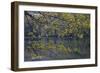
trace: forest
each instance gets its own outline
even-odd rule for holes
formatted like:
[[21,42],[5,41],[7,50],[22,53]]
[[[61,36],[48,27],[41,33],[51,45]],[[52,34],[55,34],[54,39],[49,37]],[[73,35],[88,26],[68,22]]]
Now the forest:
[[59,12],[53,12],[35,11],[24,11],[24,46],[24,61],[36,61],[53,60],[57,60],[74,59],[83,59],[90,58],[90,14],[79,13],[75,13]]

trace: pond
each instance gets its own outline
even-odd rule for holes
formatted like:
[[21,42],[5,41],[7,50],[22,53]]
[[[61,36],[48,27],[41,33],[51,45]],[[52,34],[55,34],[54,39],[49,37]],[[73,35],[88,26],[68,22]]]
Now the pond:
[[[30,48],[29,49],[25,47],[24,60],[27,61],[37,61],[52,60],[57,60],[72,59],[83,59],[90,58],[90,39],[88,38],[79,39],[73,38],[69,37],[71,38],[66,37],[62,38],[56,37],[47,37],[49,38],[45,37],[43,37],[37,41],[31,40],[32,43],[29,43],[34,45]],[[34,42],[36,43],[33,43]]]

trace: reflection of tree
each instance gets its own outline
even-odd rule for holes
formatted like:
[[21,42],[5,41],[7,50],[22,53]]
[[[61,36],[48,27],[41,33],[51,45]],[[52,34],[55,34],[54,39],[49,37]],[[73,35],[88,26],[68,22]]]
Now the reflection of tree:
[[[64,49],[65,49],[66,47],[64,48],[64,46],[63,43],[61,42],[62,44],[59,44],[59,42],[57,42],[58,39],[63,41],[64,39],[63,38],[69,39],[68,40],[71,40],[71,39],[84,39],[90,37],[90,34],[89,33],[90,33],[90,15],[89,14],[79,14],[79,13],[55,13],[55,12],[39,12],[38,10],[37,12],[32,12],[32,11],[25,11],[25,41],[30,42],[29,44],[28,43],[25,43],[30,46],[33,47],[33,50],[34,50],[35,54],[39,55],[37,53],[37,51],[36,51],[36,46],[37,48],[41,48],[40,46],[42,46],[42,49],[47,46],[46,45],[50,44],[51,42],[50,42],[51,40],[50,40],[52,36],[54,39],[52,40],[53,41],[52,44],[54,44],[56,45],[59,44],[59,47],[63,47]],[[50,45],[51,47],[55,47],[55,46],[52,45],[52,46]],[[41,44],[41,42],[43,43],[44,42],[44,44]],[[36,45],[32,45],[32,44],[36,44]],[[40,43],[39,45],[38,43]],[[58,47],[57,45],[56,47]],[[41,42],[38,41],[41,41]],[[30,43],[32,43],[30,44]],[[46,44],[44,45],[44,44]],[[62,45],[60,46],[60,45]],[[44,41],[45,41],[45,42]],[[38,45],[37,44],[38,44]],[[26,47],[27,47],[27,46]]]

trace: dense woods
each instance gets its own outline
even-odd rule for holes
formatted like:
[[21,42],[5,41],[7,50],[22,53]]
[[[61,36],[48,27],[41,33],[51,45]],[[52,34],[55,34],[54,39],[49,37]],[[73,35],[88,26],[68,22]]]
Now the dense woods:
[[48,60],[53,60],[70,59],[80,59],[89,58],[90,56],[90,14],[74,13],[53,12],[49,12],[31,11],[25,11],[24,14],[24,35],[25,51],[24,55],[25,61],[31,61]]

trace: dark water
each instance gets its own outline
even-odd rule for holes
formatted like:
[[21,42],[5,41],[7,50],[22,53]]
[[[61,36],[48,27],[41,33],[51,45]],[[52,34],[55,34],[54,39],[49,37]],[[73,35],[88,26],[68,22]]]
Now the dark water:
[[60,51],[58,51],[56,47],[56,49],[50,49],[46,50],[42,49],[36,49],[35,51],[38,53],[38,56],[34,56],[32,58],[32,53],[34,55],[34,53],[35,55],[34,50],[31,49],[32,50],[27,50],[29,49],[25,48],[24,59],[26,61],[37,61],[52,60],[57,60],[72,59],[83,59],[90,58],[90,42],[89,38],[79,39],[73,38],[69,37],[71,38],[64,37],[63,39],[56,37],[49,37],[48,39],[45,37],[44,37],[41,39],[45,41],[45,44],[48,43],[49,40],[54,41],[54,45],[58,45],[57,44],[59,45],[59,43],[63,42],[63,43],[66,48],[67,50],[68,48],[68,53],[65,52],[67,51],[63,51],[63,49]]

